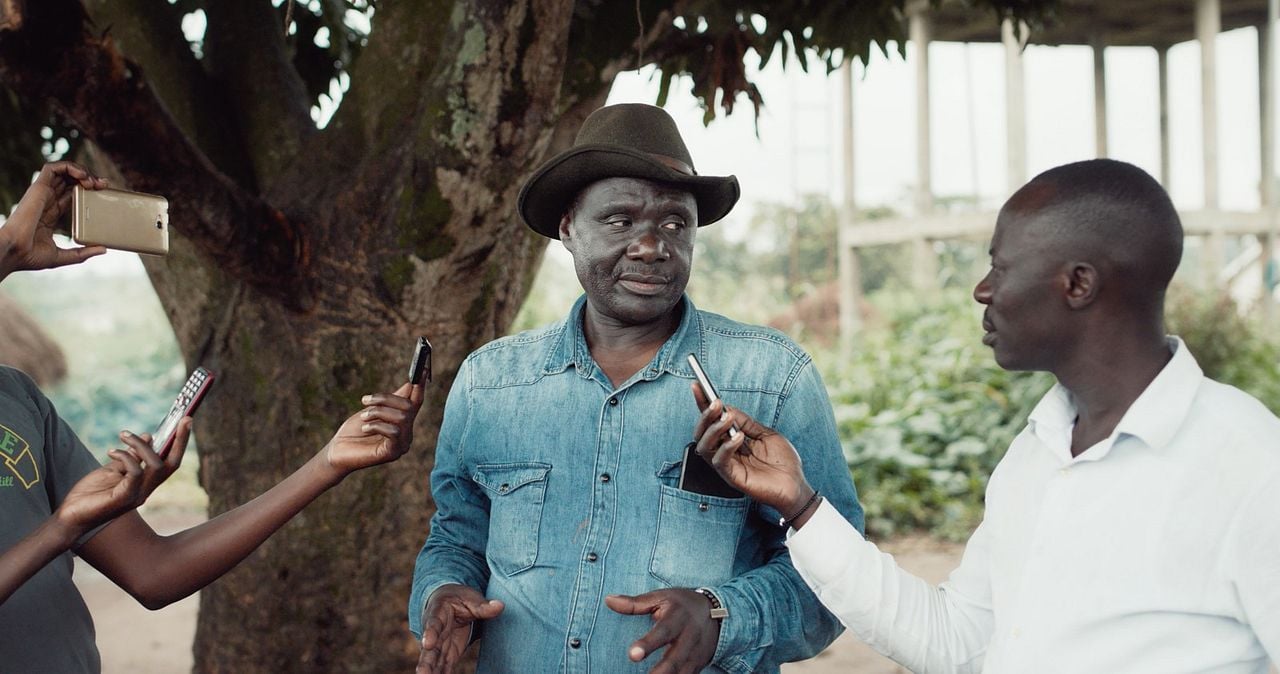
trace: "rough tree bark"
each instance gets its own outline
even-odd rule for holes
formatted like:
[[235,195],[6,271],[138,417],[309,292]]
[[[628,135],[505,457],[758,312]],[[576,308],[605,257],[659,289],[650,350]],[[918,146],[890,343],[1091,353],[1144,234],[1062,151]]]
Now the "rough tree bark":
[[352,74],[352,87],[333,122],[323,132],[312,129],[274,23],[261,30],[235,30],[246,21],[274,21],[267,2],[220,2],[208,12],[207,64],[202,67],[189,53],[165,2],[95,0],[84,7],[74,0],[5,1],[10,20],[0,27],[0,81],[29,100],[46,102],[91,140],[100,165],[133,189],[167,194],[172,204],[173,253],[146,265],[188,364],[204,364],[219,373],[219,382],[197,422],[201,478],[214,516],[263,492],[316,452],[365,392],[394,388],[402,379],[414,336],[428,334],[435,346],[436,378],[418,421],[414,452],[393,465],[362,472],[320,499],[233,572],[203,591],[196,647],[198,672],[405,671],[417,655],[404,618],[412,566],[432,513],[427,479],[446,392],[464,354],[505,331],[524,298],[545,243],[525,231],[513,213],[521,180],[606,96],[612,75],[578,70],[563,87],[573,2],[566,0],[381,3],[372,38]]

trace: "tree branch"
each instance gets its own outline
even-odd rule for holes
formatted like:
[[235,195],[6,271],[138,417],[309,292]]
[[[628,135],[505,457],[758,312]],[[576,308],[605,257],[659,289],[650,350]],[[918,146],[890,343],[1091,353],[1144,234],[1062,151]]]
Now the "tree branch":
[[147,72],[147,81],[185,134],[222,172],[250,191],[257,191],[253,166],[234,120],[234,111],[229,107],[227,94],[219,84],[206,73],[200,61],[195,57],[181,28],[182,12],[177,6],[151,0],[85,0],[85,6],[96,27],[110,34],[118,49]]
[[97,38],[88,33],[84,8],[75,0],[46,0],[29,7],[20,30],[0,30],[0,80],[29,100],[45,100],[106,152],[134,189],[163,193],[171,199],[171,224],[195,243],[202,253],[229,273],[296,309],[303,303],[302,283],[309,258],[301,226],[221,174],[188,140],[146,83],[138,66],[124,59],[109,37]]
[[208,23],[204,43],[205,61],[211,75],[221,82],[238,125],[243,132],[243,145],[251,150],[251,158],[259,184],[268,189],[298,155],[303,140],[315,132],[305,85],[293,65],[284,40],[284,25],[268,0],[219,0],[205,4]]

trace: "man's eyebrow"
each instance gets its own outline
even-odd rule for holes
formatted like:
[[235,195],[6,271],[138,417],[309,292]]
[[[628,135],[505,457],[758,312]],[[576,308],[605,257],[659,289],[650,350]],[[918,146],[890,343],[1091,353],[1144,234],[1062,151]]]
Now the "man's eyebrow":
[[[684,197],[684,193],[659,194],[656,200],[663,206],[669,208],[678,208],[683,211],[693,211],[685,201]],[[696,209],[696,205],[693,207]]]

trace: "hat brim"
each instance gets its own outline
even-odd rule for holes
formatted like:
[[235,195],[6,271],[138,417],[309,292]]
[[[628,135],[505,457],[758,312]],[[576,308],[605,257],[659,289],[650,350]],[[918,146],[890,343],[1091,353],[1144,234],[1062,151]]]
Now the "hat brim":
[[741,196],[736,176],[692,176],[677,172],[647,154],[609,145],[584,145],[569,150],[550,160],[525,182],[518,199],[518,210],[526,225],[543,236],[559,240],[559,223],[568,206],[581,190],[599,180],[615,177],[632,177],[681,186],[694,195],[698,208],[698,225],[704,226],[723,219]]

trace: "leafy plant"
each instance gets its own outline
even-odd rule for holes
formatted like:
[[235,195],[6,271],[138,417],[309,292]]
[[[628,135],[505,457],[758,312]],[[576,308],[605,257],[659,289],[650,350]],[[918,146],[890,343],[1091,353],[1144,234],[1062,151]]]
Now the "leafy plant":
[[[910,293],[883,291],[871,298],[888,319],[884,328],[865,332],[848,357],[831,350],[813,352],[826,380],[846,455],[866,513],[868,531],[877,536],[922,530],[953,540],[965,539],[982,518],[986,485],[990,474],[1053,379],[1047,373],[1015,373],[1001,370],[981,342],[980,311],[966,292],[956,288],[928,298]],[[1175,288],[1167,305],[1170,331],[1181,336],[1209,376],[1247,391],[1273,410],[1280,410],[1280,344],[1252,317],[1242,314],[1230,298]]]
[[1242,313],[1239,306],[1226,294],[1199,292],[1176,284],[1171,290],[1166,306],[1166,321],[1169,332],[1182,338],[1206,375],[1211,378],[1237,387],[1257,398],[1273,412],[1280,411],[1280,342],[1266,330],[1256,316]]
[[867,516],[867,527],[875,536],[924,529],[951,539],[964,539],[981,519],[985,486],[990,473],[1024,423],[1027,414],[1051,383],[1049,375],[1007,372],[999,368],[981,342],[979,309],[963,291],[949,289],[931,298],[900,292],[882,292],[872,298],[889,319],[886,329],[865,333],[848,358],[831,351],[814,353],[826,379],[844,449]]

